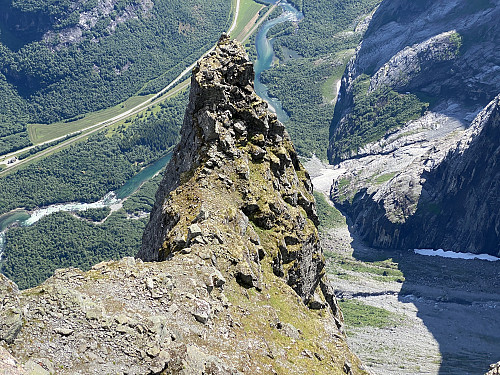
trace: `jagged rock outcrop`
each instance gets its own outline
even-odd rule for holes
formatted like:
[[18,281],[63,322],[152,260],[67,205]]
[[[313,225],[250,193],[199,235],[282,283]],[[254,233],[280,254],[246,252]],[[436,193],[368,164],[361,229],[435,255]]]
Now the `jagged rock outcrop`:
[[[464,0],[444,1],[423,1],[394,0],[383,2],[375,13],[363,40],[345,71],[330,134],[329,158],[344,172],[335,182],[331,195],[351,217],[355,228],[370,245],[388,248],[410,247],[443,248],[447,250],[498,253],[498,204],[491,192],[498,179],[497,151],[498,137],[485,144],[490,127],[486,122],[495,120],[491,104],[471,126],[473,119],[500,91],[500,43],[497,19],[500,15],[499,0],[473,3]],[[456,152],[457,144],[468,143],[467,152]],[[482,205],[484,196],[490,207]]]
[[[323,275],[324,261],[319,244],[316,226],[318,222],[309,176],[300,163],[285,128],[267,108],[267,104],[254,93],[253,86],[254,73],[252,65],[244,51],[227,42],[220,42],[218,51],[209,55],[194,69],[189,103],[181,132],[181,139],[168,166],[159,189],[138,257],[146,261],[165,260],[188,247],[193,251],[215,245],[215,251],[220,252],[231,239],[223,228],[228,226],[242,237],[239,245],[232,250],[237,262],[248,271],[245,279],[252,279],[251,285],[261,285],[258,259],[266,256],[271,258],[275,274],[283,276],[306,303],[312,297]],[[268,242],[265,249],[258,231],[267,231]]]
[[203,59],[193,71],[191,94],[179,144],[165,174],[138,257],[100,263],[87,272],[74,269],[59,270],[39,287],[19,292],[8,279],[0,279],[1,296],[14,296],[13,306],[0,305],[0,316],[15,314],[14,321],[22,320],[22,326],[15,329],[1,327],[1,334],[12,338],[5,346],[26,369],[36,367],[41,373],[78,374],[353,374],[366,373],[347,346],[342,329],[342,316],[330,286],[324,276],[324,260],[318,241],[314,203],[309,177],[299,162],[287,132],[253,90],[253,68],[241,45],[223,36],[214,52]]
[[423,174],[425,180],[415,214],[409,219],[401,242],[404,246],[421,248],[429,242],[439,247],[457,251],[473,252],[484,251],[493,255],[500,255],[500,95],[498,95],[478,116],[462,137],[457,145],[438,166]]
[[[470,127],[462,135],[458,143],[448,140],[438,143],[438,139],[430,150],[423,149],[421,155],[412,155],[412,163],[402,171],[395,169],[384,158],[377,160],[377,156],[343,163],[347,170],[333,186],[332,193],[335,200],[343,206],[353,219],[354,227],[366,241],[378,247],[395,248],[425,248],[432,247],[464,252],[500,254],[500,202],[497,195],[500,190],[500,94],[479,114]],[[373,177],[374,165],[361,173],[362,166],[369,159],[380,171],[387,167],[386,173]],[[404,154],[407,149],[397,151]]]

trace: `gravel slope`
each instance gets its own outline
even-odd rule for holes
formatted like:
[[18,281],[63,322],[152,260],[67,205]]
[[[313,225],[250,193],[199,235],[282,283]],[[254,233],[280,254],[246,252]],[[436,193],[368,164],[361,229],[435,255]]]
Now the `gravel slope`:
[[[435,374],[443,375],[484,374],[490,365],[500,358],[500,299],[499,289],[500,263],[477,260],[465,260],[423,256],[409,251],[383,251],[367,247],[354,238],[346,225],[323,234],[322,240],[325,253],[336,257],[336,262],[331,261],[328,270],[339,297],[347,299],[355,298],[366,304],[383,308],[395,314],[394,323],[382,328],[370,327],[348,328],[348,343],[374,375]],[[392,258],[404,275],[404,282],[395,281],[390,277],[385,278],[360,270],[351,270],[346,265],[364,265],[377,268],[373,261]]]

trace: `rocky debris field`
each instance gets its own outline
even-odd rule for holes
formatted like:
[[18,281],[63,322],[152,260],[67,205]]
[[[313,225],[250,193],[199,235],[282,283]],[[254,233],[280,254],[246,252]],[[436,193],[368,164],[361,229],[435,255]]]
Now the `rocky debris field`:
[[[170,261],[158,263],[144,263],[133,258],[125,258],[118,262],[99,263],[86,273],[76,269],[59,270],[53,277],[39,287],[20,292],[15,288],[2,295],[3,301],[10,300],[18,302],[10,309],[1,309],[2,322],[10,316],[16,332],[3,328],[0,335],[15,359],[4,359],[0,366],[17,366],[22,363],[29,374],[32,367],[37,369],[37,374],[201,374],[236,374],[303,373],[308,370],[329,373],[343,373],[343,365],[354,366],[357,360],[348,354],[345,340],[323,309],[311,310],[297,300],[298,296],[278,278],[266,279],[263,292],[241,288],[234,279],[228,280],[213,266],[211,254],[189,253]],[[13,284],[2,276],[2,289]]]
[[[417,255],[410,251],[386,251],[374,249],[366,246],[349,232],[349,228],[345,226],[323,234],[322,242],[326,256],[330,260],[327,267],[341,305],[346,301],[356,300],[363,304],[383,309],[390,313],[386,322],[380,327],[370,321],[370,316],[365,316],[355,325],[350,325],[347,319],[348,343],[374,375],[432,374],[481,374],[486,372],[490,363],[497,361],[500,355],[500,296],[498,292],[500,284],[500,262],[453,259]],[[348,314],[348,310],[344,309],[344,317]]]

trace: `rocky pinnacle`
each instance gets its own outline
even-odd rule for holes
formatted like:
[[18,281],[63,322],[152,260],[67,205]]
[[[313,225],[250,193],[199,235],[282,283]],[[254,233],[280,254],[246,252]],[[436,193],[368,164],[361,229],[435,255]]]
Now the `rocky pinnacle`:
[[[284,278],[306,303],[311,300],[323,276],[324,260],[319,244],[316,226],[317,219],[309,176],[300,163],[285,128],[269,110],[267,103],[256,95],[253,87],[254,73],[253,66],[242,46],[223,35],[215,51],[200,61],[193,71],[190,98],[181,133],[181,140],[167,169],[156,198],[156,202],[143,238],[143,245],[137,257],[146,261],[163,260],[181,253],[186,248],[204,248],[214,245],[219,250],[232,240],[225,235],[218,236],[232,220],[243,242],[237,252],[248,271],[244,278],[259,284],[260,258],[272,259],[274,273]],[[263,243],[263,233],[267,239],[267,247]],[[199,236],[193,232],[204,234]]]
[[[22,367],[29,373],[52,374],[202,374],[224,375],[253,374],[367,374],[348,347],[342,329],[342,317],[331,288],[324,275],[324,259],[319,245],[311,183],[299,161],[285,129],[253,90],[253,68],[241,45],[223,36],[214,52],[204,58],[193,71],[191,92],[180,140],[162,181],[138,257],[99,263],[86,272],[75,269],[59,270],[40,286],[20,292],[11,281],[0,275],[0,357],[0,369]],[[1,346],[10,352],[4,355]]]

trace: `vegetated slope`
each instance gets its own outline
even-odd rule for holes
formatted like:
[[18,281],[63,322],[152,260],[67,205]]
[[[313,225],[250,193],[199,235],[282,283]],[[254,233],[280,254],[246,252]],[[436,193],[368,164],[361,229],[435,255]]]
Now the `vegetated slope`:
[[[495,203],[495,198],[489,196],[489,190],[496,178],[496,139],[487,147],[474,147],[469,151],[438,167],[457,144],[480,143],[489,128],[484,114],[479,117],[473,131],[465,131],[479,112],[500,92],[500,79],[497,73],[500,60],[500,40],[497,20],[500,15],[499,1],[481,1],[472,3],[465,1],[414,2],[400,0],[383,2],[375,13],[362,42],[345,70],[330,132],[329,159],[347,171],[336,180],[332,196],[352,217],[355,227],[370,245],[391,248],[403,246],[443,247],[460,251],[498,253],[498,238],[494,228],[497,222],[498,209],[487,210],[477,198],[483,196]],[[466,171],[457,167],[462,157],[474,158],[489,162],[475,165],[477,169],[469,175],[458,177]],[[435,174],[447,175],[448,186],[440,186],[451,195],[447,199],[431,187]],[[431,233],[411,224],[413,220],[435,224]],[[482,176],[482,183],[473,189],[467,184],[478,176]],[[468,203],[459,202],[451,197],[467,197]],[[472,225],[484,219],[481,226]],[[451,168],[446,174],[443,168]]]
[[0,193],[0,214],[22,207],[29,209],[60,203],[75,201],[90,202],[100,199],[109,191],[118,189],[134,174],[146,165],[158,159],[176,144],[182,118],[182,112],[188,96],[184,93],[161,104],[152,110],[139,115],[129,122],[108,133],[102,132],[83,141],[4,177],[0,178],[2,189]]
[[[0,6],[0,96],[0,138],[0,154],[25,146],[29,143],[25,129],[27,121],[49,123],[113,105],[138,92],[147,93],[158,91],[217,40],[218,35],[229,27],[231,2],[189,0],[185,1],[146,0],[44,1],[28,1],[19,0],[11,2],[4,1]],[[143,86],[149,81],[154,79],[153,83]]]
[[270,69],[262,73],[262,82],[267,85],[270,95],[279,98],[284,109],[290,118],[286,125],[300,154],[307,156],[314,154],[326,161],[326,150],[328,146],[328,128],[333,115],[336,84],[341,77],[345,66],[366,29],[366,16],[379,4],[381,0],[345,1],[333,1],[319,0],[300,2],[304,18],[297,24],[290,22],[277,25],[269,31],[268,36],[275,38],[273,46],[279,62]]
[[[372,112],[392,103],[385,95],[375,95],[379,89],[393,90],[399,93],[401,99],[418,95],[422,103],[430,103],[435,107],[448,100],[465,107],[464,111],[486,106],[498,93],[500,85],[500,77],[496,74],[500,53],[499,27],[497,21],[499,1],[479,1],[472,4],[466,1],[438,2],[421,1],[417,2],[399,0],[383,2],[374,15],[353,60],[348,66],[345,72],[331,130],[330,159],[337,161],[359,153],[363,149],[354,142],[348,151],[338,146],[337,139],[348,140],[351,135],[360,132],[356,120],[364,115],[369,118]],[[379,100],[373,101],[371,109],[354,114],[359,102],[367,96],[376,96]],[[403,118],[396,123],[386,124],[385,130],[401,127],[408,119]],[[407,104],[400,103],[400,111],[407,111]],[[367,89],[359,91],[358,87],[364,81]],[[373,139],[363,139],[364,144],[371,143]]]
[[166,260],[148,263],[131,258],[96,265],[87,273],[74,269],[61,270],[39,287],[20,293],[12,282],[0,276],[0,296],[9,303],[0,307],[0,338],[6,341],[8,349],[23,363],[48,365],[56,373],[200,374],[204,373],[221,374],[365,374],[357,358],[349,351],[342,330],[342,316],[324,273],[324,259],[319,243],[311,181],[300,163],[286,130],[252,89],[253,67],[240,44],[222,37],[216,50],[194,69],[190,99],[178,146],[161,184],[139,256],[146,260]]
[[[145,166],[165,155],[176,144],[188,95],[184,92],[159,104],[112,130],[100,133],[88,139],[0,179],[0,214],[16,208],[32,209],[56,203],[97,201],[110,191],[116,190]],[[149,212],[154,202],[154,197],[159,181],[153,178],[124,202],[123,209],[111,214],[105,223],[87,222],[68,214],[51,214],[30,227],[10,228],[7,232],[1,272],[17,283],[22,288],[34,287],[50,276],[56,269],[71,266],[86,270],[99,261],[135,255],[146,224],[145,212]]]

